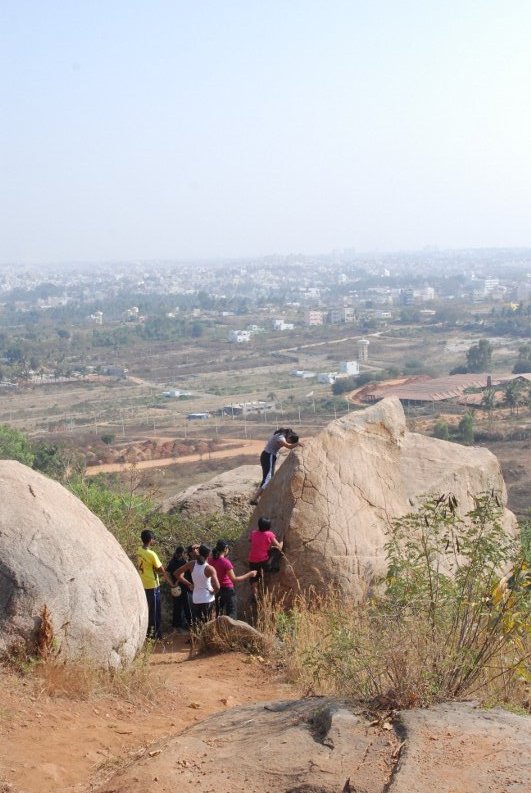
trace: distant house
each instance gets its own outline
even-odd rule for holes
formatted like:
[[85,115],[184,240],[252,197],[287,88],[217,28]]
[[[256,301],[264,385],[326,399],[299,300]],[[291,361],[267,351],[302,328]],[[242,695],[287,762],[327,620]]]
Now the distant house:
[[202,420],[209,419],[210,417],[210,413],[206,412],[197,412],[195,413],[191,413],[187,415],[187,420],[191,421],[194,420]]
[[127,368],[118,366],[111,365],[109,366],[103,367],[102,372],[104,374],[111,377],[126,377],[128,370]]
[[306,325],[310,326],[323,325],[326,314],[326,312],[319,310],[310,310],[306,312],[305,321]]
[[228,338],[231,343],[248,343],[251,339],[251,332],[248,330],[231,330]]
[[235,416],[245,416],[251,414],[261,414],[274,411],[276,408],[276,403],[269,401],[251,401],[253,402],[234,403],[224,406],[221,412],[226,415],[234,417]]
[[287,323],[282,319],[273,319],[272,324],[273,330],[278,331],[285,331],[294,329],[294,323]]
[[332,385],[334,384],[338,376],[336,372],[330,372],[326,373],[318,373],[317,378],[318,383]]
[[168,398],[179,398],[184,397],[191,396],[191,392],[183,391],[176,389],[169,389],[169,390],[162,392],[161,396]]
[[344,361],[340,363],[340,370],[341,374],[348,376],[355,376],[359,374],[359,364],[357,360],[351,361]]

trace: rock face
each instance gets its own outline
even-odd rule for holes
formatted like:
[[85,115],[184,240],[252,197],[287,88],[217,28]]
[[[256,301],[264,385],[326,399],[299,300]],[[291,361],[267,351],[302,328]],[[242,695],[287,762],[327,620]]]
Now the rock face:
[[132,660],[145,639],[147,624],[146,598],[137,572],[121,547],[99,519],[85,507],[83,503],[58,483],[14,461],[0,460],[0,649],[5,650],[22,639],[32,645],[38,636],[43,606],[49,611],[56,648],[63,659],[84,659],[106,667],[117,667]]
[[405,738],[405,744],[388,793],[411,793],[415,791],[429,791],[433,793],[452,793],[456,791],[470,791],[474,793],[524,793],[531,785],[531,719],[498,709],[485,711],[469,703],[440,704],[425,710],[413,710],[400,713],[400,720]]
[[[269,516],[278,535],[284,538],[286,558],[282,563],[280,573],[271,577],[280,591],[290,594],[313,584],[319,591],[325,582],[338,585],[348,596],[359,597],[370,579],[385,573],[385,532],[391,521],[413,510],[426,494],[454,493],[463,514],[473,508],[473,495],[494,488],[506,504],[506,492],[498,460],[487,449],[467,447],[409,432],[402,407],[398,399],[391,397],[363,411],[352,413],[333,422],[316,436],[290,454],[264,493],[252,521],[252,527],[260,515]],[[238,559],[245,560],[248,541],[245,535],[234,549]],[[515,517],[505,508],[503,522],[509,531],[515,529]]]
[[167,514],[182,513],[188,516],[200,514],[224,513],[229,512],[237,517],[247,520],[252,512],[249,502],[260,480],[261,471],[258,465],[244,465],[221,474],[202,484],[189,487],[184,491],[163,501],[159,508],[162,513]]
[[401,713],[393,725],[367,721],[343,703],[323,697],[234,708],[209,718],[150,752],[97,789],[98,793],[144,793],[156,783],[159,790],[197,791],[199,780],[201,790],[228,793],[247,791],[251,793],[337,793],[351,791],[370,793],[452,793],[459,791],[470,793],[523,793],[531,783],[529,748],[531,740],[531,720],[501,711],[481,711],[466,703],[436,706],[427,710]]

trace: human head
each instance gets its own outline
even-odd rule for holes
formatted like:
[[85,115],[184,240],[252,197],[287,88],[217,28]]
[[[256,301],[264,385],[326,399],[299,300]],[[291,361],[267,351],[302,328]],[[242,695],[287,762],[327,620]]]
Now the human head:
[[146,529],[141,532],[141,539],[142,543],[146,546],[150,544],[155,540],[155,536],[153,532],[147,529]]
[[282,428],[282,427],[277,429],[274,433],[274,435],[283,435],[286,437],[294,432],[291,428]]
[[229,546],[227,542],[223,539],[219,539],[216,544],[212,552],[213,559],[221,558],[219,557],[223,555],[229,550]]
[[270,519],[266,517],[260,517],[258,521],[258,529],[263,532],[271,529],[271,519]]
[[178,558],[183,556],[184,552],[184,547],[179,545],[180,546],[177,546],[174,552],[174,557]]
[[197,563],[203,564],[207,560],[211,553],[211,549],[207,546],[201,543],[197,551]]
[[289,443],[293,444],[297,444],[299,441],[299,437],[296,433],[292,432],[291,432],[286,435],[286,441]]
[[187,554],[190,560],[198,558],[197,557],[197,553],[199,548],[199,544],[195,544],[189,545],[187,548]]

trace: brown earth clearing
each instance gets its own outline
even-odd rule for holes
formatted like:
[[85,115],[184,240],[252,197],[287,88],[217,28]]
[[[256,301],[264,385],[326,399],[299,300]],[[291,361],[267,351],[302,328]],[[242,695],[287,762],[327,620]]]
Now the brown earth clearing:
[[81,674],[66,675],[64,667],[55,672],[51,669],[41,677],[32,673],[24,676],[0,667],[0,733],[3,739],[0,751],[0,790],[11,793],[75,793],[87,791],[133,759],[148,754],[153,743],[174,735],[212,714],[234,706],[274,699],[290,699],[296,695],[271,668],[256,658],[237,653],[189,658],[189,649],[184,637],[179,636],[159,647],[149,658],[147,671],[139,673],[144,690],[136,690],[137,681],[112,694],[104,690],[89,691],[92,682]]

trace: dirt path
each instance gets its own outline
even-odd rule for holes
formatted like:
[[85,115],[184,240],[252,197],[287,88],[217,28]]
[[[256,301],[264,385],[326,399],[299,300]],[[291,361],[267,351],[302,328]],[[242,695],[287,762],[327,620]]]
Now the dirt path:
[[174,457],[151,460],[140,461],[133,464],[123,463],[113,463],[90,466],[86,469],[86,476],[94,476],[101,473],[115,473],[126,472],[133,469],[138,470],[148,469],[196,462],[207,459],[221,459],[234,457],[244,455],[255,455],[257,460],[257,466],[259,456],[264,446],[263,440],[245,440],[239,441],[239,445],[234,445],[229,448],[214,451],[204,454],[192,454],[176,458]]
[[129,692],[129,696],[93,695],[84,700],[72,690],[72,682],[65,681],[63,694],[48,695],[42,681],[30,675],[23,677],[0,670],[0,781],[0,790],[12,793],[83,793],[91,789],[89,782],[101,781],[135,757],[145,753],[154,742],[179,733],[186,727],[204,719],[208,715],[237,705],[279,698],[290,698],[295,695],[263,663],[238,653],[202,657],[189,660],[189,650],[182,637],[178,637],[150,658],[150,688],[145,697]]

